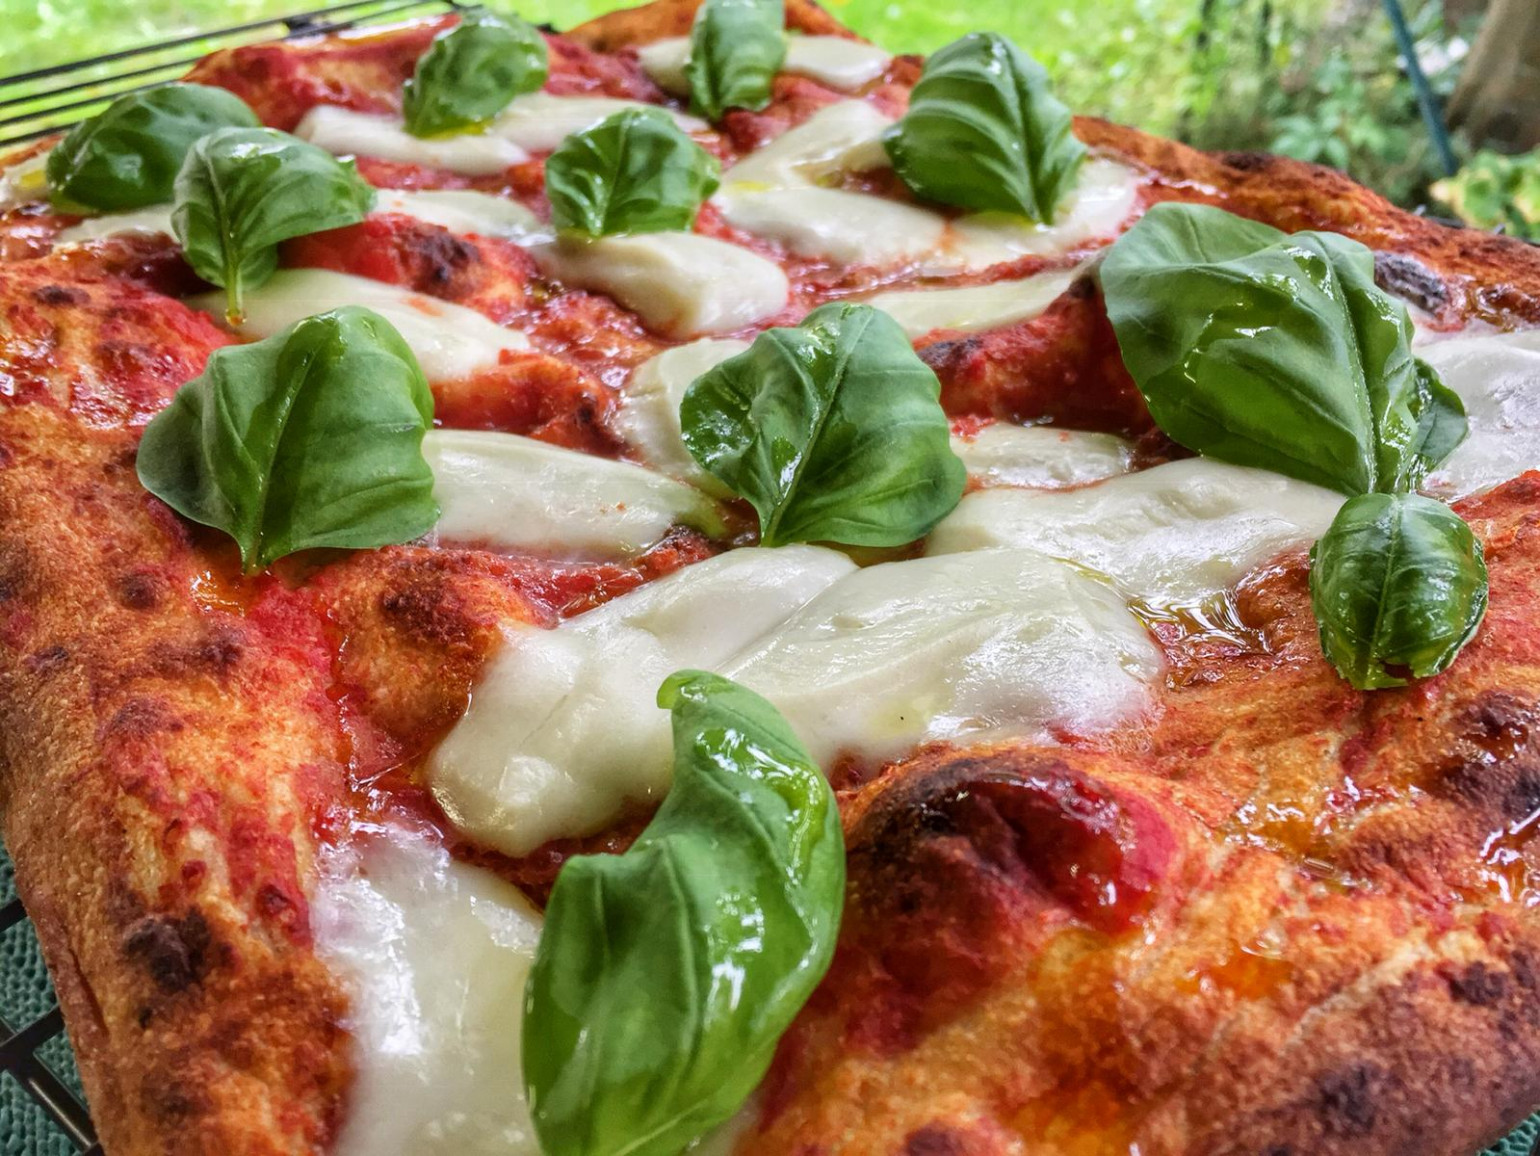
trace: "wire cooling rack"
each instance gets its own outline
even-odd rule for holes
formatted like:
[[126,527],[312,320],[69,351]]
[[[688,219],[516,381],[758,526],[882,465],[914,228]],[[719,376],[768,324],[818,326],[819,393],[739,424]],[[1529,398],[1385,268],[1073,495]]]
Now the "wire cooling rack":
[[[11,861],[0,846],[0,1156],[102,1156],[89,1115],[79,1075],[34,931],[16,894]],[[108,54],[0,78],[0,148],[54,133],[93,113],[111,99],[173,79],[210,51],[239,44],[289,39],[466,7],[462,0],[352,0],[289,15],[196,33]],[[1538,1113],[1482,1156],[1540,1156],[1540,1117]]]
[[242,44],[286,40],[387,21],[441,13],[466,6],[459,0],[349,0],[331,5],[231,26],[195,32],[111,53],[0,77],[0,147],[16,144],[55,132],[93,113],[111,99],[174,79],[209,52]]

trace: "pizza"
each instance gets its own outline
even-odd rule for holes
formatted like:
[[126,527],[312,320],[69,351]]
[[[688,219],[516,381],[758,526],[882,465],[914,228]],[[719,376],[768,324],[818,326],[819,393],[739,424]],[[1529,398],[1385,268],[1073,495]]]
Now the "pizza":
[[106,1154],[943,1156],[1468,1154],[1540,1107],[1540,627],[1540,250],[1407,214],[1335,172],[1254,152],[1211,155],[1068,111],[1020,47],[980,33],[921,61],[862,42],[808,0],[662,0],[556,34],[483,12],[229,51],[0,162],[0,801],[20,892],[37,927]]

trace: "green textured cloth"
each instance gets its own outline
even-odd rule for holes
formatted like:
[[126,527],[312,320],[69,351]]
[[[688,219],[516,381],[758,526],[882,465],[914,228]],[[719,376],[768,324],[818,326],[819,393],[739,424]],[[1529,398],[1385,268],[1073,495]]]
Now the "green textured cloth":
[[[53,1008],[55,999],[30,922],[23,921],[0,933],[0,1017],[15,1027],[23,1026]],[[0,1156],[73,1156],[79,1150],[9,1074],[0,1073]],[[66,1038],[61,1034],[48,1040],[35,1054],[61,1081],[83,1099],[78,1072]],[[1535,1115],[1482,1156],[1529,1156],[1540,1134],[1540,1114]],[[0,907],[15,898],[11,863],[0,847]]]

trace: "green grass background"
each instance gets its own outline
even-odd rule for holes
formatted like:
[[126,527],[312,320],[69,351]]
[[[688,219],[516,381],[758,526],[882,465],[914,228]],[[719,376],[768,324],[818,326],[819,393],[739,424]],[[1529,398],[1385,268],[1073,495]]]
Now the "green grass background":
[[[1010,36],[1050,68],[1062,96],[1078,110],[1108,116],[1156,131],[1171,131],[1178,101],[1191,82],[1191,62],[1184,48],[1191,41],[1199,0],[825,0],[826,6],[848,25],[892,51],[928,52],[971,30],[994,30]],[[0,77],[204,30],[293,12],[306,7],[307,0],[0,0]],[[490,6],[566,27],[618,6],[614,0],[488,0]],[[1319,11],[1327,0],[1277,0],[1281,8]],[[177,55],[196,56],[196,44]]]

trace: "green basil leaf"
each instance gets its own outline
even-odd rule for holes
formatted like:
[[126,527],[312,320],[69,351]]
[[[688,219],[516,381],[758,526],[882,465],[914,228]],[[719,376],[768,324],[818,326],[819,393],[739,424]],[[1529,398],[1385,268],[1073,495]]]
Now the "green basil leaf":
[[1159,203],[1113,245],[1100,266],[1101,283],[1125,364],[1143,393],[1156,423],[1176,441],[1203,454],[1281,473],[1352,494],[1412,490],[1466,435],[1463,405],[1411,351],[1412,324],[1404,306],[1374,285],[1371,250],[1336,233],[1286,233],[1210,206]]
[[237,96],[221,88],[176,82],[118,98],[106,109],[75,126],[49,154],[46,164],[47,179],[55,198],[89,208],[112,211],[138,208],[170,201],[175,178],[193,142],[221,127],[257,127],[261,123],[253,111]]
[[422,439],[433,418],[433,399],[413,353],[388,321],[365,308],[348,307],[304,319],[281,334],[259,342],[214,351],[203,374],[180,389],[169,406],[147,425],[138,451],[137,471],[144,486],[188,519],[226,531],[237,541],[246,570],[258,570],[280,557],[310,547],[366,548],[410,540],[430,530],[438,518],[431,471],[421,452]]
[[1487,606],[1488,584],[1482,549],[1469,527],[1449,506],[1418,494],[1373,494],[1357,496],[1344,505],[1328,530],[1311,551],[1310,590],[1324,653],[1346,680],[1361,690],[1405,685],[1404,671],[1423,679],[1447,668],[1478,628]]
[[974,33],[949,44],[930,57],[912,93],[907,114],[886,132],[884,142],[896,173],[918,198],[973,210],[1018,214],[1051,224],[1086,155],[1086,147],[1073,135],[1069,109],[1051,94],[1046,70],[1007,38],[991,33]]
[[407,132],[420,137],[456,132],[486,121],[499,114],[516,96],[542,88],[548,72],[548,49],[538,29],[515,17],[510,21],[481,9],[464,14],[459,24],[435,38],[403,89],[403,110]]
[[966,469],[951,448],[948,421],[939,403],[939,383],[933,371],[918,358],[897,321],[871,306],[845,303],[821,306],[795,328],[773,328],[759,335],[749,350],[718,365],[694,381],[685,393],[680,413],[684,443],[701,467],[753,504],[759,514],[763,544],[827,541],[866,546],[897,546],[920,538],[957,505],[966,483]]
[[201,278],[226,289],[231,319],[241,316],[244,289],[260,287],[277,267],[277,245],[286,239],[360,222],[373,207],[375,190],[357,174],[353,161],[341,161],[316,146],[274,129],[225,128],[199,139],[188,153],[174,186],[173,228],[188,262]]
[[629,109],[610,116],[589,129],[569,135],[545,162],[545,186],[555,227],[597,238],[604,235],[686,230],[691,228],[700,205],[719,185],[719,162],[687,136],[662,109]]
[[522,1045],[523,1075],[537,1133],[546,1156],[676,1156],[689,1142],[732,1115],[764,1076],[778,1040],[829,966],[843,904],[845,861],[838,811],[827,783],[781,716],[758,695],[718,675],[682,670],[662,684],[658,704],[672,710],[675,758],[674,784],[652,823],[624,855],[581,855],[568,860],[556,880],[526,991]]
[[718,122],[729,108],[763,109],[770,100],[772,84],[786,56],[784,0],[705,0],[696,13],[690,37],[690,55],[684,71],[690,87],[692,112]]

